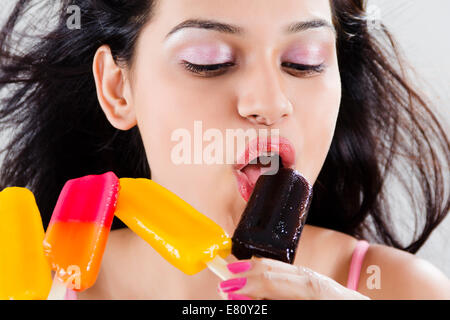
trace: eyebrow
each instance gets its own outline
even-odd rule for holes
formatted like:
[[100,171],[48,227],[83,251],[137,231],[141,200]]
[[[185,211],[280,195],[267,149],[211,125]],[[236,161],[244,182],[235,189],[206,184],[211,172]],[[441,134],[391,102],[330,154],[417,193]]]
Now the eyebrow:
[[[228,34],[235,34],[239,35],[244,33],[244,31],[241,27],[230,24],[217,21],[213,20],[195,19],[189,19],[175,26],[166,36],[166,38],[173,34],[182,29],[189,28],[195,28],[212,30]],[[311,29],[315,29],[324,27],[332,30],[335,35],[336,33],[334,26],[325,20],[321,19],[312,19],[314,20],[302,21],[293,23],[289,25],[284,30],[286,34],[291,34],[304,31]]]

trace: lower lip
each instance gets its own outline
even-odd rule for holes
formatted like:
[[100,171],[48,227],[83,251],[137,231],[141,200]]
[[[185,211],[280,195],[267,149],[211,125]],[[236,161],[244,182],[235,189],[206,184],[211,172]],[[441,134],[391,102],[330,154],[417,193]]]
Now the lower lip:
[[252,193],[253,189],[253,187],[250,182],[247,176],[243,172],[239,170],[238,171],[234,170],[238,185],[238,190],[239,192],[246,202],[248,201]]

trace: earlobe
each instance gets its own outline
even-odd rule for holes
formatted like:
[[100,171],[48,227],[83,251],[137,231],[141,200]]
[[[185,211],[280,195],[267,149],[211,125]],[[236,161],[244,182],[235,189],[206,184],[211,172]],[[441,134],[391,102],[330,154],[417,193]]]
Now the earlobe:
[[111,125],[120,130],[128,130],[135,126],[137,123],[128,84],[127,84],[123,68],[119,67],[115,62],[112,56],[109,46],[103,45],[98,48],[93,61],[93,73],[95,80],[97,95],[98,100],[102,109]]

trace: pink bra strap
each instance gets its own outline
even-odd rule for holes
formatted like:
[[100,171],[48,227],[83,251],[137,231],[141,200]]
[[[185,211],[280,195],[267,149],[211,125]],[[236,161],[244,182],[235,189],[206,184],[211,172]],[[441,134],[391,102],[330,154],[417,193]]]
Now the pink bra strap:
[[356,291],[358,288],[359,280],[364,257],[370,245],[366,240],[359,240],[356,244],[352,257],[349,273],[348,275],[347,288],[351,289]]

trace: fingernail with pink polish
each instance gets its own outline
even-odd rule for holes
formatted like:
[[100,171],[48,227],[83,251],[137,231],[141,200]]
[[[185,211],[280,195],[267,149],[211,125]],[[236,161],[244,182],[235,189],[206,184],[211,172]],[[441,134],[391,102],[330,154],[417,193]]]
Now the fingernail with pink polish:
[[234,274],[241,273],[247,271],[251,268],[251,263],[249,262],[244,261],[242,262],[237,262],[228,264],[227,267],[230,272]]
[[229,293],[228,296],[228,300],[252,300],[251,298],[244,295],[241,295],[233,293]]
[[235,278],[227,280],[221,282],[220,285],[220,289],[224,292],[229,292],[236,291],[240,289],[246,285],[247,279],[245,278]]

